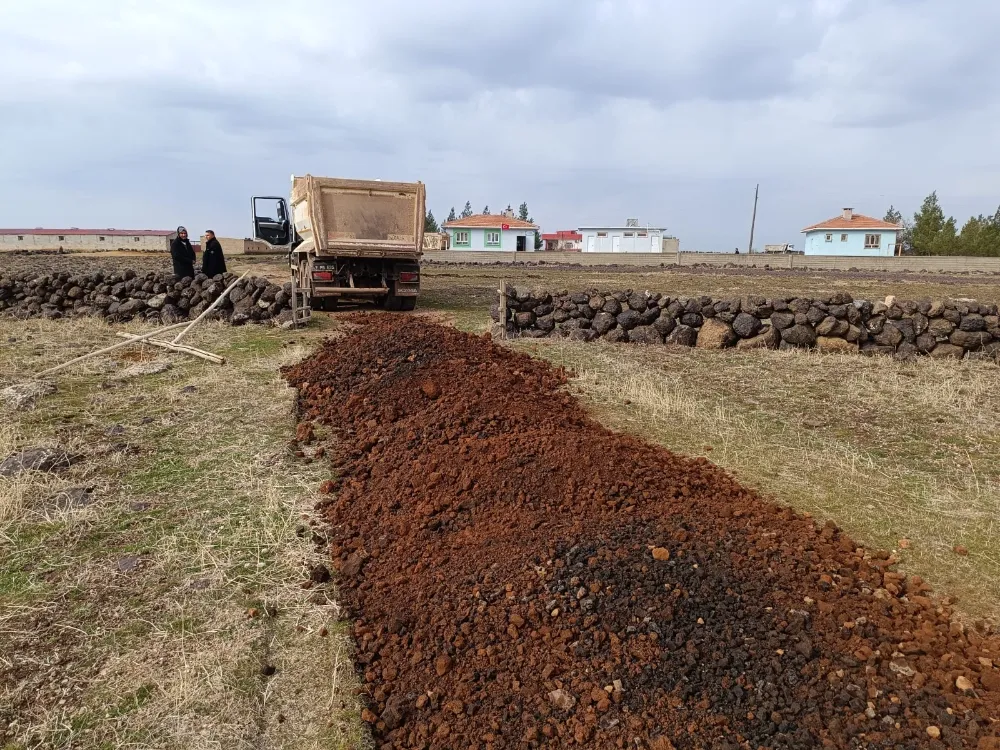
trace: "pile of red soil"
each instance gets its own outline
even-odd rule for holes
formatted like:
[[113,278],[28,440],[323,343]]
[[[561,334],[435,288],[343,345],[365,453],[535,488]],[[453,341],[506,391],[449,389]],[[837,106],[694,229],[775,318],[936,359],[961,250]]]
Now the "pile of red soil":
[[379,746],[387,748],[502,748],[583,746],[597,748],[1000,748],[1000,640],[952,622],[948,608],[929,598],[923,581],[894,572],[889,554],[867,553],[831,524],[823,525],[761,499],[705,460],[689,460],[599,426],[564,389],[565,375],[547,364],[462,333],[413,318],[359,315],[356,329],[286,372],[306,417],[330,425],[339,438],[338,477],[324,511],[332,528],[341,595],[355,620],[356,663],[368,690],[367,719]]

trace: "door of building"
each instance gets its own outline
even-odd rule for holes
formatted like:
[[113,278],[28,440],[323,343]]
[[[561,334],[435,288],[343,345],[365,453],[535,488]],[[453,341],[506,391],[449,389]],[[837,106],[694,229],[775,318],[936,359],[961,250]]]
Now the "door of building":
[[516,237],[516,251],[520,252],[524,252],[526,249],[526,238],[523,234]]
[[657,235],[651,236],[651,252],[657,253],[658,252],[662,252],[662,246],[660,237]]
[[592,235],[588,236],[587,248],[587,252],[595,252],[595,245],[596,237]]
[[620,243],[621,237],[616,235],[612,237],[612,252],[617,253],[621,252],[620,247]]

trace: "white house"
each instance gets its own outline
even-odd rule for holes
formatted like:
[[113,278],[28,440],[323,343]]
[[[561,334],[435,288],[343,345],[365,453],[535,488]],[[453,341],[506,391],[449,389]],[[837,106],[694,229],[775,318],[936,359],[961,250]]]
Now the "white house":
[[806,236],[804,251],[806,255],[868,256],[884,257],[897,255],[897,238],[900,226],[880,219],[855,213],[852,208],[843,208],[842,214],[801,230]]
[[450,249],[455,250],[533,252],[538,225],[506,215],[479,214],[444,222],[443,227],[449,236]]
[[19,229],[0,229],[0,251],[23,250],[56,250],[60,249],[93,252],[126,250],[167,252],[171,241],[176,235],[176,230],[89,229],[70,228],[66,229],[47,229],[43,228]]
[[582,252],[625,253],[662,253],[666,247],[676,252],[676,239],[666,234],[666,229],[640,225],[636,219],[628,219],[624,226],[602,226],[580,227],[579,232],[582,236]]

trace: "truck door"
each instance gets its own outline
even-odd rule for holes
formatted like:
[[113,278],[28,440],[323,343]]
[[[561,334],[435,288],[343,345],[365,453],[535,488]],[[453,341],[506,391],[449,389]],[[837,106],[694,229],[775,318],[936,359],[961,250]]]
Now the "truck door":
[[273,246],[287,246],[291,244],[292,238],[292,231],[285,199],[278,197],[255,197],[252,200],[253,226],[255,239],[261,240]]

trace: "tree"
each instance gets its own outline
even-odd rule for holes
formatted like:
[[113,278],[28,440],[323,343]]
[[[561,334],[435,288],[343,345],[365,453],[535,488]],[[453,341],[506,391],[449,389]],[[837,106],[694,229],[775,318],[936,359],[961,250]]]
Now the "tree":
[[919,255],[955,255],[958,249],[956,226],[954,218],[950,217],[946,220],[935,191],[925,198],[920,209],[914,216],[911,241],[914,251]]
[[425,219],[425,227],[424,231],[427,233],[436,233],[440,232],[440,228],[431,210],[428,210]]
[[483,210],[482,213],[484,215],[490,215],[490,210],[488,205],[486,205]]
[[523,221],[530,221],[529,216],[529,212],[528,207],[526,202],[522,202],[518,210],[518,218]]
[[904,251],[912,250],[913,245],[912,240],[912,235],[913,225],[902,216],[901,212],[895,209],[893,205],[890,206],[883,220],[900,226],[900,230],[897,234],[897,244],[901,245]]
[[456,215],[455,209],[453,206],[450,210],[450,211],[446,220],[446,222],[450,222],[456,220],[457,216]]
[[460,215],[460,218],[467,218],[473,215],[473,211],[471,206],[471,202],[467,201]]
[[982,257],[1000,255],[1000,208],[994,215],[990,216],[979,215],[978,217],[971,217],[962,228],[957,240],[958,252],[962,255]]

